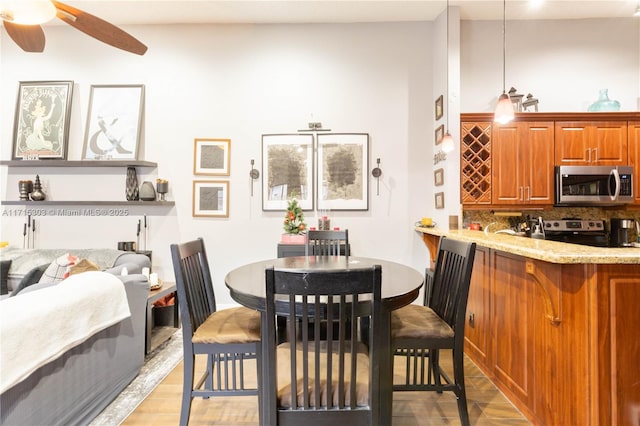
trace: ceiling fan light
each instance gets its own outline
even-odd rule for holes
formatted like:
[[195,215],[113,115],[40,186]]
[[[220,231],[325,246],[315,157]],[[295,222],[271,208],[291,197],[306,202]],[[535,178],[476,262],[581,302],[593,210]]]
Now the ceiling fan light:
[[499,97],[497,106],[495,111],[494,120],[495,121],[501,124],[505,124],[509,122],[514,119],[515,115],[514,107],[509,97],[509,95],[503,92],[503,94]]
[[46,22],[52,19],[56,16],[56,8],[50,0],[6,0],[2,2],[2,9],[1,14],[5,20],[9,21],[16,24],[27,25],[38,25]]
[[441,142],[443,152],[448,153],[453,151],[455,147],[454,141],[451,134],[447,131],[443,138]]

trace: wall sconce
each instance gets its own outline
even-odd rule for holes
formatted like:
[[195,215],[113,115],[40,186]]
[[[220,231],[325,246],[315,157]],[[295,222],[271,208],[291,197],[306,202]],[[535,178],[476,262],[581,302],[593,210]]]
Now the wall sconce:
[[254,194],[253,189],[253,184],[255,180],[259,178],[260,174],[258,170],[254,168],[254,159],[251,159],[250,163],[251,165],[251,169],[249,173],[249,175],[251,179],[251,196],[255,195]]
[[374,168],[371,173],[373,174],[371,175],[377,179],[377,194],[379,197],[379,179],[382,174],[382,171],[379,166],[380,164],[380,158],[377,158],[377,167]]

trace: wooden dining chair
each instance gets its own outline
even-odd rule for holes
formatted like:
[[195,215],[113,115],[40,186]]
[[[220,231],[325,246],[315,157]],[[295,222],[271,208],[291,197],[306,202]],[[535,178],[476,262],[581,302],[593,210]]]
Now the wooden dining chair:
[[[184,375],[180,425],[188,425],[192,399],[196,397],[208,398],[214,396],[257,395],[260,383],[256,386],[248,386],[245,382],[245,360],[255,360],[258,380],[261,376],[260,312],[244,307],[217,310],[211,275],[203,240],[199,238],[182,244],[170,244],[183,334],[184,364],[183,377]],[[207,354],[207,369],[198,382],[194,384],[194,375],[195,357],[200,354]]]
[[307,236],[305,248],[305,255],[335,256],[340,255],[350,256],[350,249],[347,229],[343,230],[321,230],[311,230],[307,232]]
[[[263,410],[267,416],[267,424],[306,426],[338,424],[353,426],[378,425],[379,352],[373,348],[380,346],[376,332],[381,310],[381,266],[337,271],[310,272],[306,271],[287,272],[266,268],[266,333],[269,362],[264,366],[269,375],[266,404]],[[276,313],[299,317],[300,321],[291,321],[288,342],[277,344]],[[336,335],[330,328],[326,339],[322,339],[317,329],[311,338],[308,328],[310,319],[333,321],[338,321],[341,325]],[[346,335],[357,336],[357,325],[360,318],[369,318],[371,326],[367,329],[370,347],[355,339],[348,339]],[[315,326],[319,327],[319,321],[315,321]]]
[[[393,391],[452,391],[456,395],[459,414],[462,425],[469,425],[464,374],[464,356],[463,351],[466,308],[476,247],[475,243],[470,243],[453,240],[449,238],[441,238],[433,274],[431,295],[425,293],[425,301],[429,301],[428,305],[409,305],[391,312],[391,342],[393,353],[406,358],[404,373],[405,379],[404,383],[394,383]],[[453,359],[453,381],[439,364],[440,350],[451,350]]]

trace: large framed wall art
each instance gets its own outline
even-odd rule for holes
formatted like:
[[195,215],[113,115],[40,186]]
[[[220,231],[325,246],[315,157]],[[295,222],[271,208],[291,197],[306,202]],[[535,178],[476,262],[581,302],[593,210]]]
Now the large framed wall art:
[[107,160],[136,160],[138,155],[144,107],[144,99],[145,89],[144,85],[91,85],[89,105],[82,158],[86,159]]
[[262,139],[262,210],[267,211],[285,211],[289,198],[296,198],[302,210],[313,210],[314,206],[313,176],[314,140],[312,134],[263,134]]
[[71,104],[73,88],[73,81],[33,81],[29,82],[20,82],[15,114],[12,159],[66,159],[68,148],[68,139]]
[[369,135],[365,133],[336,133],[334,134],[319,134],[317,146],[318,157],[317,164],[318,171],[317,184],[317,210],[368,210],[368,157]]

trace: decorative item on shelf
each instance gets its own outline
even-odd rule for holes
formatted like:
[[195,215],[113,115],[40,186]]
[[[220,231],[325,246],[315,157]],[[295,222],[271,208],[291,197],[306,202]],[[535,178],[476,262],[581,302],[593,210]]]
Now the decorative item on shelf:
[[139,195],[140,200],[145,201],[155,201],[156,199],[156,192],[152,183],[152,182],[148,181],[144,181],[140,186]]
[[522,112],[522,102],[523,94],[519,94],[517,93],[517,89],[513,87],[511,87],[508,93],[509,93],[509,97],[514,106],[514,110],[517,112]]
[[305,243],[305,239],[306,225],[304,221],[304,214],[302,209],[295,198],[291,198],[288,203],[288,204],[285,216],[283,229],[284,229],[286,233],[282,235],[282,239],[281,242],[287,244],[301,244]]
[[380,166],[380,158],[377,158],[377,165],[372,171],[372,176],[376,178],[377,180],[377,194],[379,197],[379,179],[382,174],[382,171],[379,166]]
[[30,180],[20,180],[19,183],[19,199],[23,201],[27,201],[30,200],[30,194],[33,190],[33,182]]
[[35,201],[41,201],[45,200],[46,196],[42,189],[42,185],[40,180],[39,175],[36,175],[36,179],[33,185],[33,190],[30,195],[32,200]]
[[252,180],[251,181],[251,196],[254,196],[253,187],[254,180],[258,179],[260,175],[259,171],[258,170],[254,168],[254,159],[251,159],[250,164],[251,162],[251,169],[249,175]]
[[526,100],[522,102],[522,105],[523,111],[528,111],[529,106],[530,107],[534,107],[534,111],[538,113],[538,105],[539,101],[538,99],[533,97],[534,96],[530,93],[526,96]]
[[620,102],[616,100],[610,100],[608,96],[608,89],[601,89],[599,92],[599,96],[598,100],[589,106],[588,109],[589,112],[601,112],[605,111],[614,112],[620,110]]
[[139,199],[139,193],[137,175],[136,168],[132,166],[127,167],[126,188],[126,201],[135,201]]
[[165,201],[165,195],[168,191],[168,180],[158,178],[157,180],[156,178],[156,190],[159,195],[159,201]]

